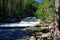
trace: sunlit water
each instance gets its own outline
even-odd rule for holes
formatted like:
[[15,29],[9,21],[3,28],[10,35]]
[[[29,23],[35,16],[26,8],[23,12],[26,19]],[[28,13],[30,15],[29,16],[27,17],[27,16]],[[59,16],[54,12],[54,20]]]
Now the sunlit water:
[[[9,27],[13,27],[17,29],[0,29],[0,40],[2,39],[2,40],[6,39],[7,40],[7,39],[14,40],[20,38],[26,37],[27,36],[31,36],[31,34],[37,32],[35,31],[28,30],[24,31],[20,29],[25,29],[23,27],[27,28],[28,26],[28,28],[33,27],[41,22],[39,21],[34,22],[30,21],[32,22],[24,22],[12,23],[5,23],[7,24],[3,23],[5,24],[0,24],[0,27],[4,27],[8,28]],[[16,28],[19,27],[18,29]],[[28,16],[28,18],[29,18],[29,17]]]

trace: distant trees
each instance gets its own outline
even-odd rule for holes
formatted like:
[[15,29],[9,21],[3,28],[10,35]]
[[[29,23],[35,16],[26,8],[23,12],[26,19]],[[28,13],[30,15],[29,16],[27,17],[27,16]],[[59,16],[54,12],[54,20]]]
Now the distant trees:
[[40,4],[37,11],[36,11],[35,15],[36,17],[41,19],[42,20],[46,22],[51,21],[54,19],[55,9],[55,0],[42,0],[42,2],[40,2]]
[[21,17],[32,16],[34,12],[35,12],[37,8],[36,4],[39,4],[34,0],[0,0],[0,17],[5,17],[14,18]]
[[54,19],[55,7],[54,8],[55,4],[54,0],[43,0],[39,3],[34,0],[0,0],[0,19],[3,18],[8,18],[6,17],[11,18],[21,18],[30,16],[34,16],[44,21],[54,20],[52,19]]

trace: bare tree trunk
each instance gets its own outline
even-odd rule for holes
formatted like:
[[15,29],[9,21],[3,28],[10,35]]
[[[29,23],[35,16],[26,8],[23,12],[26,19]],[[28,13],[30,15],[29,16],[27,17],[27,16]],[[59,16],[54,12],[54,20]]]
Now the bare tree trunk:
[[60,15],[59,17],[60,13],[59,12],[59,0],[55,0],[55,10],[56,8],[55,13],[55,20],[54,25],[55,23],[54,28],[54,36],[55,38],[57,34],[58,37],[60,33],[59,30],[60,29],[59,26],[60,25],[59,22],[60,18],[59,20]]

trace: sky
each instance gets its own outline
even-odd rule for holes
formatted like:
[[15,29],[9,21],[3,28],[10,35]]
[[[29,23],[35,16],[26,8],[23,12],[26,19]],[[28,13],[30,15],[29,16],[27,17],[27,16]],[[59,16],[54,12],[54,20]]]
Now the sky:
[[36,0],[37,2],[41,2],[41,0]]

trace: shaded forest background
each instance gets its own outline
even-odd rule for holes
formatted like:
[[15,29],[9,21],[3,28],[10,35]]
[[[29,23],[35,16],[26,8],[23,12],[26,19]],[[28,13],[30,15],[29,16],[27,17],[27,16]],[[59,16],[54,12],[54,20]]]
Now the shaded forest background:
[[17,19],[28,17],[30,17],[30,16],[38,18],[44,21],[49,21],[54,19],[55,8],[55,4],[54,0],[41,0],[41,2],[40,3],[34,0],[0,0],[0,23],[3,19],[3,21],[8,18]]

